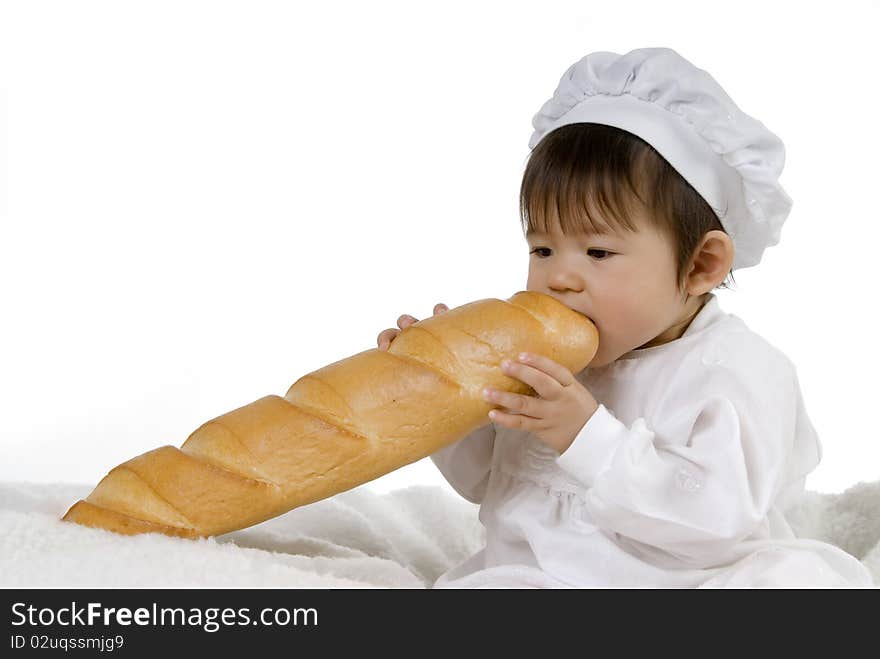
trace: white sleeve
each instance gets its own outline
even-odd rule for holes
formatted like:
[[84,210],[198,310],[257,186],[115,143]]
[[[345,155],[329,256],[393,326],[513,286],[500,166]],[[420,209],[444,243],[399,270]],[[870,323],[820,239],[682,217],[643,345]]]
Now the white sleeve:
[[462,439],[431,454],[430,458],[453,488],[463,497],[473,503],[481,503],[485,495],[488,484],[495,439],[495,423],[490,423],[475,430]]
[[557,463],[587,485],[586,507],[596,525],[632,539],[665,550],[693,564],[709,563],[755,531],[763,522],[785,482],[796,429],[799,390],[793,370],[776,362],[743,376],[743,369],[713,366],[677,385],[670,381],[654,417],[661,425],[656,432],[640,417],[628,427],[602,404],[588,421],[568,449],[559,456]]

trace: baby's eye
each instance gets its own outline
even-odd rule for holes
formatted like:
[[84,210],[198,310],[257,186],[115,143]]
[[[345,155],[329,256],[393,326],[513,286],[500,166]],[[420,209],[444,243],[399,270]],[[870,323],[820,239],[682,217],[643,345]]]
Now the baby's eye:
[[[595,255],[597,253],[604,256],[596,256],[597,260],[605,260],[605,256],[610,256],[612,253],[606,250],[598,249],[589,249],[586,253]],[[538,252],[549,252],[551,249],[543,247],[539,247],[534,249],[529,253],[535,254],[540,258],[545,258],[550,255],[541,256]]]

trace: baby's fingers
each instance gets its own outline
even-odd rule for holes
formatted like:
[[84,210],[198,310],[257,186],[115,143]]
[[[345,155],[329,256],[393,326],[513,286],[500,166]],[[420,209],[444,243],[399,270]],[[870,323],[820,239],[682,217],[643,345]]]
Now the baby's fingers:
[[[382,331],[377,338],[378,350],[386,350],[390,344],[402,330],[419,321],[420,320],[408,314],[403,314],[398,318],[397,323],[399,329],[390,328]],[[434,306],[434,316],[449,310],[446,304],[439,303]]]
[[398,326],[400,329],[404,329],[410,325],[414,323],[418,322],[418,318],[405,314],[399,317],[397,321]]
[[401,330],[390,328],[382,331],[377,338],[377,345],[379,350],[386,350],[390,344]]

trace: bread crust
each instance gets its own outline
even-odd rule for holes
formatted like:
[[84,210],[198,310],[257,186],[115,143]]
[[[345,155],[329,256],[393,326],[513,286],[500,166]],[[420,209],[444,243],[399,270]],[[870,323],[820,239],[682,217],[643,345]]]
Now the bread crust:
[[535,393],[529,386],[500,372],[500,362],[526,351],[544,355],[578,373],[588,365],[598,349],[598,332],[591,321],[548,295],[521,290],[507,300],[489,299],[475,301],[413,324],[401,331],[385,352],[371,348],[300,377],[283,397],[271,394],[208,421],[196,429],[179,448],[163,445],[112,468],[86,499],[76,502],[61,519],[122,534],[158,533],[187,538],[214,536],[251,526],[296,508],[347,490],[426,457],[486,424],[491,405],[480,394],[485,387],[518,393]]

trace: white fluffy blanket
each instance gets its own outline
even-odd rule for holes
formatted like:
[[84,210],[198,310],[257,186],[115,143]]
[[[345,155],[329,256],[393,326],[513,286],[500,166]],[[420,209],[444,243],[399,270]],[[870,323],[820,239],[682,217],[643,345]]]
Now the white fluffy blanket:
[[[127,536],[58,521],[71,504],[90,493],[92,485],[64,484],[0,483],[0,587],[293,587],[350,588],[429,588],[438,576],[483,546],[485,532],[477,517],[478,507],[437,486],[417,486],[378,495],[364,486],[294,510],[253,527],[214,538],[187,540],[155,534]],[[880,585],[880,481],[855,485],[841,494],[806,493],[801,503],[790,512],[789,519],[797,535],[831,542],[863,561]]]

